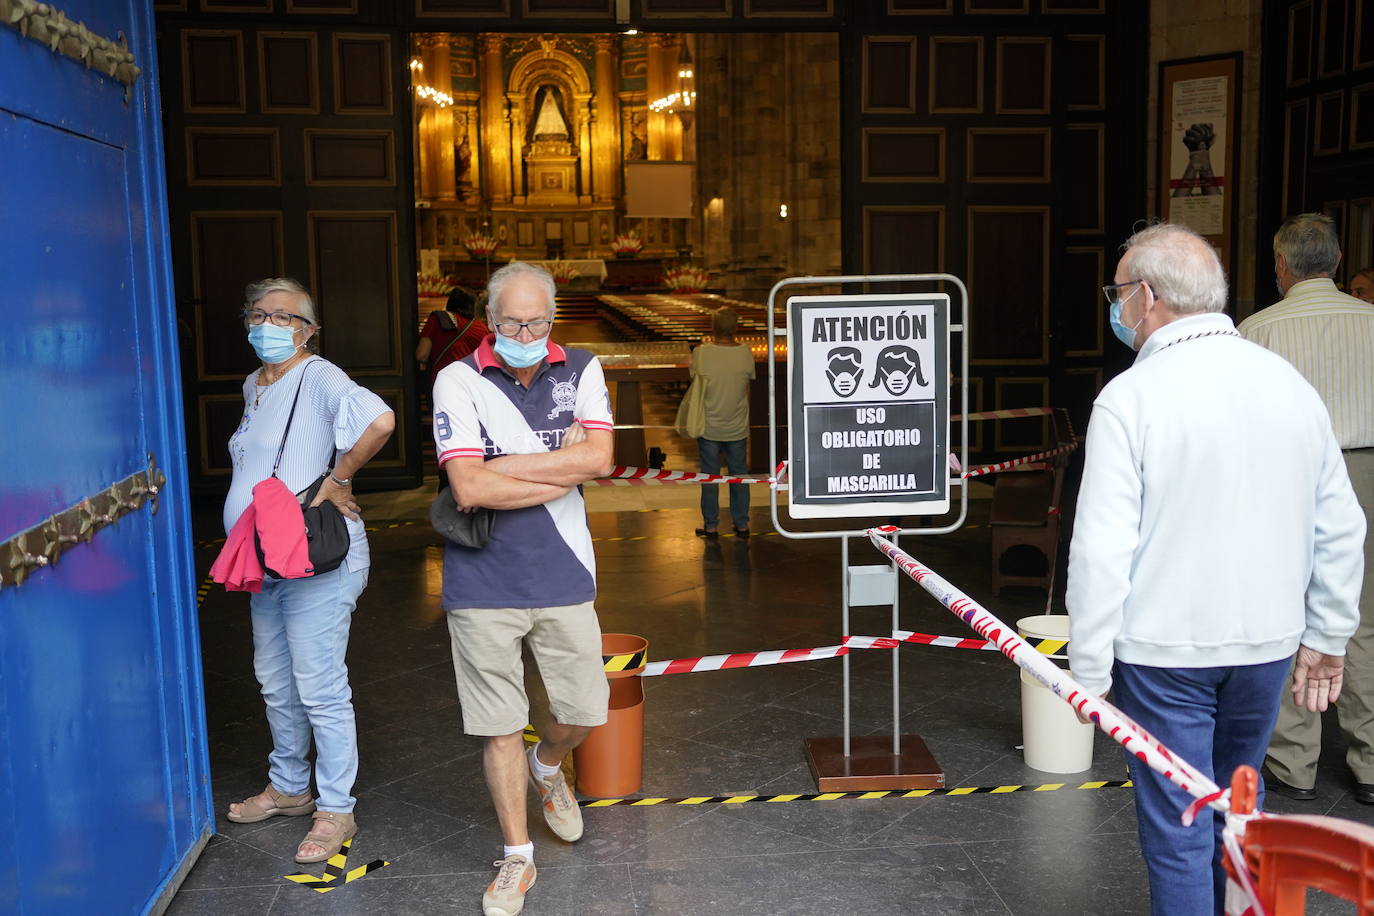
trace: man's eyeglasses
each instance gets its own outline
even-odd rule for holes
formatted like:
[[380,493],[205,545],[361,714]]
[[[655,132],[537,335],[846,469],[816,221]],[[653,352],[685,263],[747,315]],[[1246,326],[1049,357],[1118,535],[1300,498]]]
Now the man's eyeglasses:
[[495,323],[494,327],[504,337],[513,338],[517,336],[522,329],[527,329],[533,337],[537,339],[546,336],[551,328],[552,320],[546,319],[539,319],[526,322],[502,321]]
[[1124,283],[1105,285],[1102,288],[1103,293],[1109,305],[1114,305],[1119,301],[1125,301],[1120,294],[1123,289],[1144,283],[1144,281],[1139,279],[1125,281]]
[[256,308],[251,308],[243,310],[242,315],[245,326],[250,327],[259,326],[268,320],[277,327],[290,328],[293,319],[298,319],[308,326],[311,321],[303,316],[283,311],[268,313]]

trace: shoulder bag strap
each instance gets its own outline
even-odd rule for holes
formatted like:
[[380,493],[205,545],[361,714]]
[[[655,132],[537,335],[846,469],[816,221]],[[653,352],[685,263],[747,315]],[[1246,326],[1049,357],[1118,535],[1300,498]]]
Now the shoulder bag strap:
[[455,335],[444,347],[439,354],[430,360],[430,365],[437,365],[448,351],[471,327],[475,322],[475,314],[460,331],[458,331]]
[[[279,448],[274,463],[271,476],[275,478],[284,454],[284,450],[292,423],[305,377],[305,370],[303,369],[301,378],[298,385]],[[333,450],[331,450],[330,470],[333,466]],[[312,364],[315,360],[311,359],[306,362]]]

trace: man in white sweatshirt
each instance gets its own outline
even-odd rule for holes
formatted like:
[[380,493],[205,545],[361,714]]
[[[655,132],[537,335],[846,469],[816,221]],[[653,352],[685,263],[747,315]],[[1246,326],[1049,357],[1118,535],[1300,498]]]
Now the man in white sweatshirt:
[[[1087,436],[1085,467],[1071,543],[1067,601],[1071,619],[1070,662],[1076,680],[1096,694],[1114,690],[1117,706],[1169,748],[1225,786],[1237,765],[1261,766],[1294,652],[1293,701],[1320,710],[1339,693],[1345,645],[1357,625],[1365,523],[1319,394],[1285,360],[1241,338],[1224,310],[1227,285],[1217,254],[1203,238],[1182,227],[1159,223],[1129,239],[1112,284],[1105,288],[1115,335],[1138,352],[1134,365],[1107,385],[1095,402]],[[1221,817],[1185,829],[1178,818],[1191,798],[1129,755],[1142,850],[1149,874],[1154,915],[1211,916],[1222,912],[1225,881],[1219,866]]]

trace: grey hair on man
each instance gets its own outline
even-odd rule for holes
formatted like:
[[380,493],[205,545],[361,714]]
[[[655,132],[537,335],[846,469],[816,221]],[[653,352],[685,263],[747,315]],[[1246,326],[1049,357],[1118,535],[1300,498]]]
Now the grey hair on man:
[[[307,321],[307,326],[321,328],[313,298],[304,286],[294,279],[286,277],[268,278],[248,284],[245,289],[245,309],[257,308],[257,303],[273,292],[284,292],[296,296],[295,313]],[[311,334],[305,345],[306,349],[313,353],[319,353],[319,334]]]
[[1157,299],[1162,300],[1174,314],[1192,314],[1224,311],[1228,289],[1225,273],[1215,249],[1198,234],[1183,226],[1165,223],[1156,223],[1138,231],[1127,240],[1122,247],[1131,278],[1147,283]]
[[1330,277],[1334,275],[1341,257],[1341,252],[1334,221],[1321,213],[1303,213],[1286,220],[1275,234],[1273,241],[1273,249],[1276,255],[1282,254],[1294,279],[1298,281],[1316,277]]
[[537,265],[519,261],[513,261],[500,268],[491,275],[487,285],[488,296],[486,306],[489,322],[494,325],[499,316],[500,299],[507,285],[512,281],[521,277],[532,278],[544,287],[549,305],[549,319],[553,320],[555,309],[556,286],[553,276],[545,269]]

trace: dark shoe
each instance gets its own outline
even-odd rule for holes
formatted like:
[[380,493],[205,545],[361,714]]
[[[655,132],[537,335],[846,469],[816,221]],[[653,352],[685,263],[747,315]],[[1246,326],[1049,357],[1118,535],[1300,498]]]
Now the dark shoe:
[[[1266,767],[1262,770],[1266,790],[1291,799],[1301,801],[1310,801],[1315,799],[1317,795],[1315,788],[1302,788],[1291,785],[1281,780]],[[1370,786],[1371,794],[1369,803],[1374,804],[1374,786]]]
[[717,529],[695,528],[695,535],[709,539],[718,539],[719,533]]
[[1360,783],[1357,782],[1353,795],[1356,801],[1368,805],[1374,805],[1374,784]]
[[735,527],[734,532],[735,536],[741,538],[750,538],[750,532],[748,528]]

